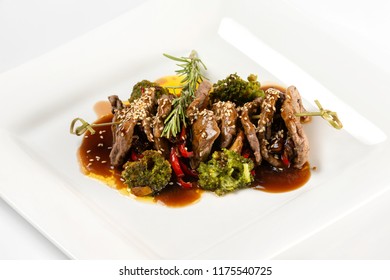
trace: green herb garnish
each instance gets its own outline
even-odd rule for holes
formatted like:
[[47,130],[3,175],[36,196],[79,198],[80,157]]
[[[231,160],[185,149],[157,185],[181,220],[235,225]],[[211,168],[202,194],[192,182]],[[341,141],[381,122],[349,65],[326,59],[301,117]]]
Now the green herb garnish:
[[196,51],[192,51],[189,57],[176,57],[166,54],[163,55],[181,64],[176,64],[182,69],[176,70],[176,73],[184,79],[181,80],[182,88],[181,95],[173,100],[172,104],[174,108],[165,120],[165,125],[162,134],[162,136],[167,138],[174,137],[181,131],[181,125],[186,126],[186,121],[185,112],[190,103],[192,102],[195,96],[195,92],[198,85],[205,78],[202,73],[202,68],[207,71],[207,69],[203,62],[199,59]]

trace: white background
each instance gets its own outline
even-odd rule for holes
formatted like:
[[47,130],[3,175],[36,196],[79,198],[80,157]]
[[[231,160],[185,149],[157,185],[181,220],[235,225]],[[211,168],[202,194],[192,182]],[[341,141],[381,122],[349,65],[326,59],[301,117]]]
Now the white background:
[[[116,17],[142,2],[138,0],[127,1],[123,0],[112,1],[106,0],[93,1],[59,0],[52,1],[46,0],[0,0],[0,73],[35,58],[88,31]],[[390,223],[387,219],[390,215],[390,193],[388,192],[318,232],[276,257],[283,259],[341,259],[390,259]],[[329,21],[329,28],[334,28],[335,35],[345,39],[345,43],[353,46],[354,50],[382,68],[390,74],[389,52],[390,46],[388,37],[390,6],[387,1],[313,1],[293,0],[297,7],[322,17],[322,21]],[[63,259],[68,258],[0,198],[0,259]],[[0,93],[3,104],[6,93]]]

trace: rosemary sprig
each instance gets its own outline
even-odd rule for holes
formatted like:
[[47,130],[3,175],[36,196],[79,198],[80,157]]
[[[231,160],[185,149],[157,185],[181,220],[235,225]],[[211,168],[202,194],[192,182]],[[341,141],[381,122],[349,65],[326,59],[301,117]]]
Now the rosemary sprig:
[[202,73],[202,69],[207,70],[205,65],[198,57],[197,52],[193,50],[189,56],[190,57],[176,57],[166,54],[163,55],[175,61],[180,62],[178,65],[181,69],[175,71],[178,75],[184,77],[181,81],[182,85],[182,91],[180,96],[174,99],[172,103],[173,109],[166,119],[164,123],[165,125],[162,134],[163,137],[170,138],[171,136],[175,137],[181,130],[181,125],[186,126],[186,121],[185,112],[189,104],[191,103],[195,96],[195,92],[198,84],[205,79],[204,75]]

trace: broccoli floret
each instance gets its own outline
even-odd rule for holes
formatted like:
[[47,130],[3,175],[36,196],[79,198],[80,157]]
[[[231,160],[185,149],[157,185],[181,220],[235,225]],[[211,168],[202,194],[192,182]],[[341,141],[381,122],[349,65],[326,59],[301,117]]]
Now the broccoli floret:
[[213,102],[218,101],[232,101],[238,105],[242,105],[247,102],[251,101],[258,97],[264,96],[264,92],[261,88],[261,84],[257,80],[257,75],[252,74],[248,77],[248,81],[244,80],[235,73],[230,75],[224,79],[219,81],[213,85],[213,90],[210,95]]
[[158,85],[157,83],[151,82],[147,80],[142,80],[134,85],[133,88],[132,92],[129,99],[129,102],[133,102],[131,101],[138,99],[142,94],[145,88],[155,87],[156,98],[157,100],[161,95],[166,94],[168,94],[168,91],[164,88]]
[[152,150],[147,150],[142,153],[143,157],[137,161],[130,161],[125,164],[122,173],[122,177],[125,181],[126,185],[137,195],[137,194],[133,191],[137,189],[138,194],[141,187],[142,189],[142,195],[152,195],[157,193],[163,189],[169,182],[171,177],[172,170],[170,164],[158,151]]
[[199,186],[204,189],[213,191],[218,195],[223,195],[229,192],[249,186],[254,179],[250,171],[254,168],[254,164],[252,160],[243,157],[238,153],[223,148],[222,151],[217,151],[213,153],[212,158],[206,163],[201,163],[198,169],[199,175]]

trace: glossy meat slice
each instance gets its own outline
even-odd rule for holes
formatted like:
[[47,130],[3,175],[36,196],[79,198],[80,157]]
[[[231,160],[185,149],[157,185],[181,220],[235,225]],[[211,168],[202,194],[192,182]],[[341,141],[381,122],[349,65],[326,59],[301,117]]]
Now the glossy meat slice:
[[[292,102],[291,103],[294,112],[306,112],[306,110],[303,105],[302,100],[302,99],[299,92],[295,86],[289,86],[286,91],[289,96],[291,96]],[[300,117],[300,122],[303,123],[307,123],[311,121],[312,117],[310,116],[304,116]]]
[[209,100],[209,93],[212,87],[212,85],[209,81],[205,80],[200,83],[196,92],[195,93],[195,97],[194,99],[188,107],[186,111],[186,115],[189,119],[192,124],[196,119],[199,113],[200,112],[207,107]]
[[130,119],[124,122],[124,118],[129,108],[124,107],[122,101],[115,95],[108,97],[112,107],[112,112],[114,115],[113,119],[113,123],[118,122],[121,123],[112,125],[113,141],[113,146],[110,153],[110,161],[113,166],[118,166],[124,163],[126,157],[132,144],[133,138],[134,129],[138,121]]
[[[282,92],[274,88],[270,88],[265,91],[266,96],[261,106],[261,112],[260,117],[258,123],[258,136],[260,143],[260,147],[262,158],[272,165],[279,168],[285,167],[278,153],[273,153],[271,147],[278,150],[277,152],[281,152],[283,148],[276,147],[275,146],[284,144],[278,140],[284,138],[283,131],[272,131],[272,124],[275,124],[274,116],[276,111],[276,104],[279,99],[283,96]],[[271,139],[275,140],[273,143]],[[272,136],[275,134],[275,137]]]
[[159,151],[163,154],[165,158],[169,158],[169,143],[167,139],[161,136],[164,128],[164,121],[172,110],[172,102],[175,96],[171,95],[164,95],[157,100],[158,106],[156,116],[154,120],[153,131],[155,149]]
[[[112,95],[108,97],[108,99],[111,105],[111,111],[113,115],[112,123],[118,122],[119,113],[124,107],[123,103],[122,102],[117,95]],[[112,125],[111,127],[113,139],[113,142],[115,142],[116,132],[116,125]]]
[[294,115],[304,110],[299,93],[295,87],[289,87],[285,93],[273,88],[267,89],[265,99],[262,105],[262,110],[258,125],[258,136],[260,141],[261,151],[263,158],[275,167],[282,168],[292,166],[296,168],[302,168],[308,159],[309,144],[301,123],[301,118]]
[[205,109],[199,113],[197,118],[194,122],[192,126],[192,147],[194,155],[191,161],[191,168],[195,169],[199,166],[200,162],[207,160],[207,159],[210,154],[213,144],[220,134],[220,130],[217,123],[216,118],[212,111]]
[[229,149],[239,154],[241,154],[245,138],[245,134],[244,134],[243,130],[239,129],[238,133],[237,134],[236,138],[233,143]]
[[220,143],[221,148],[225,148],[229,147],[235,135],[237,130],[236,126],[236,122],[238,115],[235,104],[229,101],[225,102],[220,101],[214,104],[212,109],[215,115],[221,131],[221,145]]
[[135,100],[128,106],[124,106],[117,96],[110,96],[109,100],[111,104],[114,115],[113,122],[120,122],[112,127],[113,135],[113,145],[110,154],[110,161],[113,166],[122,166],[125,162],[132,144],[134,135],[134,129],[137,124],[141,123],[145,133],[149,141],[153,141],[153,137],[151,125],[151,117],[153,113],[153,109],[155,102],[155,93],[154,88],[147,88],[141,97]]
[[251,119],[251,115],[258,110],[262,102],[262,98],[258,98],[250,102],[245,103],[241,110],[241,123],[245,133],[247,139],[251,148],[254,153],[255,159],[255,163],[259,165],[261,163],[262,159],[260,149],[260,145],[259,140],[257,136],[257,132],[256,127],[252,122]]
[[302,105],[300,95],[298,91],[295,86],[289,86],[286,91],[286,96],[285,100],[282,105],[281,112],[281,116],[283,119],[287,128],[289,136],[290,136],[294,144],[294,152],[295,156],[293,160],[293,166],[297,168],[302,168],[304,164],[308,161],[309,149],[309,143],[306,135],[304,131],[302,126],[300,117],[295,116],[295,113],[306,111]]

